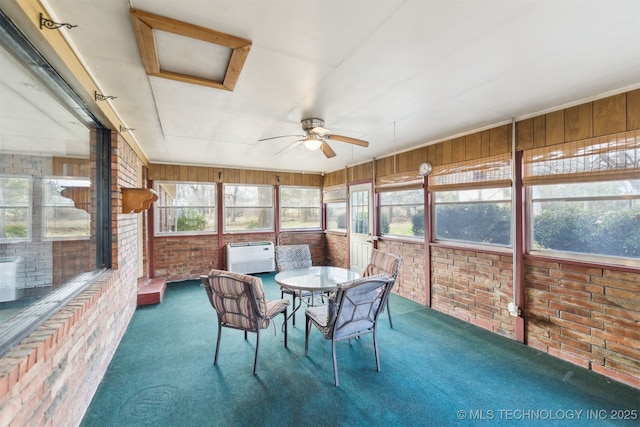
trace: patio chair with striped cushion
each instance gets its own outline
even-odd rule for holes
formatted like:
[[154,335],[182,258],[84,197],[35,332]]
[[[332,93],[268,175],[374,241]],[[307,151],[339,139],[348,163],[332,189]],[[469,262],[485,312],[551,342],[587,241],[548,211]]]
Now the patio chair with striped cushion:
[[[389,287],[393,287],[398,276],[402,262],[402,258],[396,255],[373,248],[371,254],[369,264],[366,266],[362,276],[365,277],[381,274],[385,274],[393,279]],[[393,327],[389,305],[389,299],[388,297],[385,304],[390,326],[392,329]]]
[[256,345],[253,368],[254,376],[256,372],[259,350],[260,330],[268,327],[272,319],[280,313],[284,313],[284,346],[287,347],[287,309],[290,302],[286,299],[267,301],[261,279],[253,276],[214,269],[210,271],[208,275],[201,276],[202,284],[206,291],[210,302],[217,314],[218,320],[218,331],[214,361],[217,365],[220,344],[222,327],[243,330],[246,340],[248,331],[256,333]]

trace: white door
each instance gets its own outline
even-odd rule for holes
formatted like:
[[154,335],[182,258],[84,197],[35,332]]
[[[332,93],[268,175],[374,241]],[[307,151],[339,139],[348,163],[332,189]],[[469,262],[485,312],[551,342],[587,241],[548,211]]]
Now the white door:
[[372,197],[371,184],[361,184],[349,187],[350,213],[350,269],[361,274],[368,263],[373,245],[372,233],[373,229],[372,206]]

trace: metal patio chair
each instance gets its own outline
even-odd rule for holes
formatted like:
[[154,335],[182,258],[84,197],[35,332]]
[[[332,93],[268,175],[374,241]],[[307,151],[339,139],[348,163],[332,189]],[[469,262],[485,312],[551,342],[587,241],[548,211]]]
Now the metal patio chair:
[[246,340],[248,331],[256,333],[256,345],[253,368],[254,376],[256,372],[260,339],[260,330],[267,328],[274,317],[281,313],[284,313],[284,346],[287,347],[287,309],[290,302],[286,299],[267,301],[261,279],[253,276],[214,269],[207,275],[201,275],[202,285],[205,289],[211,304],[217,313],[218,321],[218,331],[214,361],[217,365],[221,337],[222,327],[243,330]]

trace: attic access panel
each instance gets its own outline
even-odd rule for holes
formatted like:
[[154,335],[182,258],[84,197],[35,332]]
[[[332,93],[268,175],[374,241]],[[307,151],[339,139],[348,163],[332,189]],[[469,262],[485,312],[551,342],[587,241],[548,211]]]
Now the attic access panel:
[[[145,70],[148,75],[166,78],[188,83],[200,85],[226,90],[233,91],[238,80],[240,73],[248,55],[251,45],[251,41],[233,36],[213,30],[142,11],[131,9],[131,15],[137,40]],[[187,38],[194,39],[224,47],[230,50],[230,55],[223,78],[218,80],[162,69],[160,65],[157,42],[154,30],[176,34]]]

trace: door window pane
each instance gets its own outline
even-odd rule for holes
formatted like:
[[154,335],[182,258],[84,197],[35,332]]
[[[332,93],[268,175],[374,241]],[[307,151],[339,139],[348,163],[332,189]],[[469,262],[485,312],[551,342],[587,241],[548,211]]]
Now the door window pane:
[[369,191],[356,191],[351,193],[351,208],[352,226],[351,233],[367,235],[369,232]]

